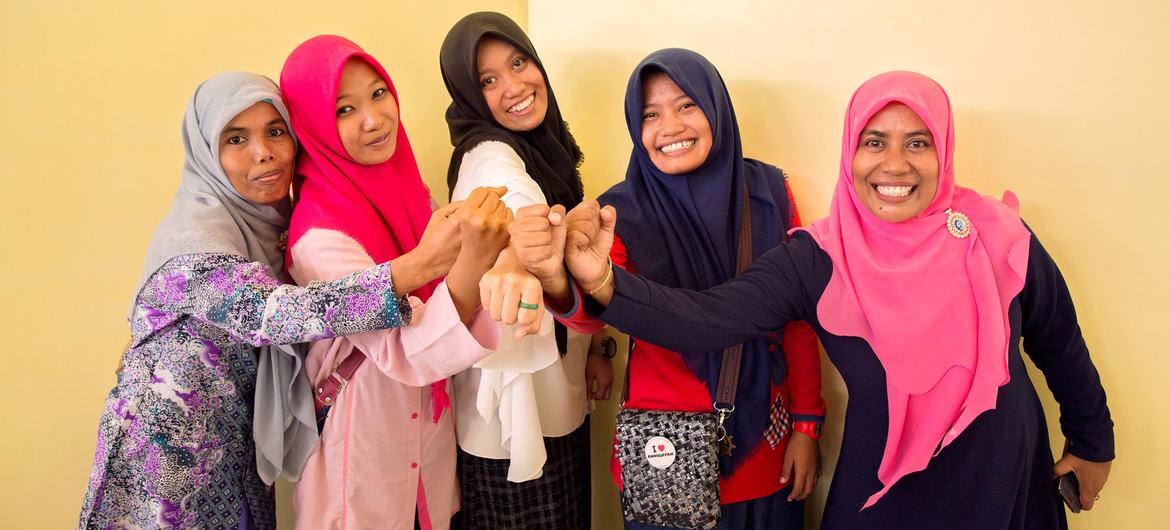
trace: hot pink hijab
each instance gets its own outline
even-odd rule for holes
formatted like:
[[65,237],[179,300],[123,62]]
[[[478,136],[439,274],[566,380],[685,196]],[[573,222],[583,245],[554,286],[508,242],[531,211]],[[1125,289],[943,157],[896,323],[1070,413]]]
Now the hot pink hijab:
[[[281,90],[288,107],[293,127],[302,141],[297,163],[298,199],[290,222],[288,248],[292,248],[310,228],[323,228],[339,231],[353,237],[377,263],[389,261],[417,247],[431,214],[429,191],[422,180],[401,119],[398,124],[396,152],[389,160],[377,165],[361,165],[348,155],[339,138],[336,121],[336,97],[343,68],[350,57],[366,61],[385,80],[401,112],[396,90],[390,77],[378,62],[353,42],[338,36],[323,35],[308,40],[296,48],[286,60],[280,76]],[[448,401],[444,380],[432,385],[436,423]],[[426,301],[437,284],[437,280],[412,293]]]
[[[903,476],[924,469],[935,452],[951,444],[980,413],[995,408],[998,388],[1009,381],[1007,354],[1010,340],[1009,303],[1023,288],[1030,236],[1018,215],[1018,201],[1008,192],[1002,202],[955,185],[953,116],[945,89],[932,79],[912,72],[889,72],[866,81],[852,96],[846,115],[839,180],[828,216],[808,229],[832,260],[835,269],[817,308],[821,326],[835,335],[861,337],[872,347],[886,372],[888,398],[889,428],[878,476],[884,487],[869,498],[865,507],[871,506]],[[926,123],[934,137],[939,163],[937,195],[923,213],[899,224],[882,221],[865,208],[854,191],[852,165],[860,134],[872,116],[891,103],[904,103]],[[969,235],[961,239],[948,230],[948,209],[968,216]]]

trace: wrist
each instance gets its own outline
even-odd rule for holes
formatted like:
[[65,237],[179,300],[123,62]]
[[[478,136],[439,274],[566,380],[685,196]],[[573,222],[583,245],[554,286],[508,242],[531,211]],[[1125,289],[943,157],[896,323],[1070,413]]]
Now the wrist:
[[595,345],[591,345],[588,354],[591,356],[601,357],[607,359],[611,359],[616,356],[617,346],[616,340],[612,337],[607,336]]
[[823,422],[805,421],[793,421],[792,426],[793,432],[803,434],[814,440],[820,440],[822,434]]
[[612,258],[607,258],[607,265],[605,269],[605,274],[599,279],[589,283],[590,284],[582,283],[582,288],[588,296],[594,296],[603,290],[612,285],[613,275],[613,269]]

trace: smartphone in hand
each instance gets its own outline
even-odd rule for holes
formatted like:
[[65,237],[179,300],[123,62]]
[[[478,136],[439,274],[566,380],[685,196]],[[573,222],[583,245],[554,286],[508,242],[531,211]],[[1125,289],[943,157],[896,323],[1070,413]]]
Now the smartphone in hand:
[[1083,509],[1079,499],[1080,493],[1079,482],[1074,473],[1070,472],[1060,476],[1056,480],[1058,491],[1064,502],[1073,513],[1079,513]]

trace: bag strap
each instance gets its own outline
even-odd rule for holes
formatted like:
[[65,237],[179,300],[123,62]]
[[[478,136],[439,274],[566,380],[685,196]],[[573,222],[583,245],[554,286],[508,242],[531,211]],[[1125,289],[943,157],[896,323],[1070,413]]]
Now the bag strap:
[[366,359],[366,355],[355,348],[350,353],[335,370],[320,383],[314,390],[314,401],[318,413],[334,404],[338,395]]
[[[735,400],[740,372],[743,344],[738,343],[724,349],[717,391],[713,405],[716,410],[721,409],[720,405],[727,405],[722,409],[729,413],[734,409]],[[751,218],[747,184],[745,179],[743,187],[743,204],[741,220],[738,236],[736,267],[736,276],[749,267],[752,259]],[[624,409],[624,404],[628,399],[630,366],[635,343],[633,337],[629,338],[629,349],[623,384],[620,406]]]
[[[719,410],[722,404],[734,411],[735,401],[742,357],[743,343],[737,343],[724,349],[722,362],[714,407]],[[750,209],[750,203],[745,178],[743,192],[743,202],[741,224],[739,231],[736,265],[736,277],[751,265],[752,258],[751,220]]]

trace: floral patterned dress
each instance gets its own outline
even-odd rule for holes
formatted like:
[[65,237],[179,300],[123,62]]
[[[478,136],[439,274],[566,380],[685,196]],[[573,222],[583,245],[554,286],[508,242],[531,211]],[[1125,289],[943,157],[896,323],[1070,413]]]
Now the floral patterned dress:
[[410,322],[410,305],[395,298],[389,264],[383,264],[331,282],[315,282],[305,287],[286,285],[275,279],[269,267],[227,254],[190,254],[171,259],[154,274],[141,291],[131,318],[132,341],[116,386],[109,394],[99,424],[95,458],[78,525],[83,529],[194,528],[217,529],[255,528],[268,529],[276,527],[273,492],[257,474],[251,425],[258,347],[271,344],[289,344],[400,326]]

